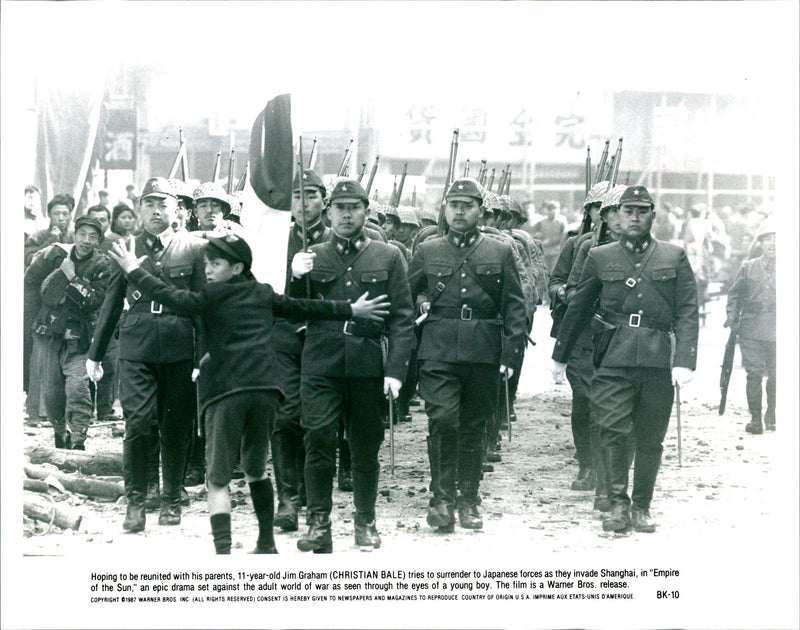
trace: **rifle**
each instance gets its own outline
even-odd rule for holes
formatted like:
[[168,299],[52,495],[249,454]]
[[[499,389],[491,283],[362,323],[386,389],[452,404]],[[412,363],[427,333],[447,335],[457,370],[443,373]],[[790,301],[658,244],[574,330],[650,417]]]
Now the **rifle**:
[[619,166],[621,162],[622,152],[622,147],[623,139],[624,138],[620,137],[618,143],[617,151],[613,163],[613,171],[611,174],[610,182],[612,187],[616,185],[619,170]]
[[470,168],[470,161],[471,160],[467,159],[465,165],[465,167],[463,177],[467,177],[469,176]]
[[479,171],[478,179],[479,183],[483,186],[485,184],[487,172],[488,171],[487,164],[487,160],[481,159],[481,165]]
[[397,189],[394,206],[396,207],[400,205],[404,184],[407,174],[407,162],[403,165],[403,170],[400,177],[400,181]]
[[682,467],[682,449],[681,426],[681,409],[680,386],[676,384],[675,386],[676,402],[676,419],[677,431],[678,453],[678,459],[679,467]]
[[357,179],[358,183],[360,184],[364,176],[367,164],[367,162],[363,160]]
[[594,184],[599,183],[597,182],[602,181],[608,155],[610,140],[606,140],[604,149],[595,175]]
[[313,170],[315,166],[316,161],[318,152],[318,141],[316,137],[314,137],[311,151],[309,159],[309,163],[308,168]]
[[443,236],[445,229],[445,217],[444,210],[447,192],[452,181],[457,155],[459,130],[455,129],[452,137],[447,175],[445,181],[440,207],[439,215],[437,225],[437,236]]
[[505,400],[506,413],[506,417],[508,429],[509,444],[512,440],[512,426],[510,410],[509,381],[508,374],[506,371],[504,374]]
[[235,191],[238,192],[243,192],[245,188],[246,183],[249,173],[249,160],[245,166],[244,170],[239,179],[236,186]]
[[506,176],[505,187],[505,191],[500,191],[499,190],[500,194],[510,195],[511,181],[511,173],[510,164],[507,166],[509,167]]
[[215,164],[211,181],[217,183],[220,173],[221,165],[221,151],[217,151],[216,157]]
[[494,181],[496,168],[492,168],[488,183],[486,186],[486,191],[491,191]]
[[182,170],[183,181],[186,182],[188,175],[186,161],[187,163],[185,141],[183,129],[179,126],[179,148],[168,177],[171,179],[175,177],[179,165],[181,166]]
[[502,168],[500,179],[498,185],[498,191],[497,189],[498,194],[502,194],[503,189],[505,185],[506,175],[506,170]]
[[721,369],[720,382],[720,391],[721,395],[718,412],[719,415],[723,415],[726,408],[727,392],[733,367],[736,343],[738,331],[736,327],[732,326],[725,348]]
[[346,150],[341,164],[338,173],[338,177],[345,177],[348,169],[349,163],[352,153],[352,146],[354,141],[351,139]]
[[416,207],[417,195],[416,187],[414,186],[412,193],[411,205],[415,207]]
[[585,166],[585,192],[587,198],[591,187],[591,163],[590,148],[591,147],[587,146],[587,152]]
[[397,177],[395,174],[394,178],[393,187],[389,200],[389,205],[396,208],[398,204],[396,200],[397,192]]
[[375,161],[372,168],[365,190],[368,195],[370,193],[377,170],[380,157],[379,155],[376,155]]
[[394,476],[395,449],[394,440],[394,399],[390,390],[388,394],[388,417],[390,428],[390,477]]
[[[300,217],[302,241],[302,251],[307,253],[307,236],[305,216],[305,195],[303,181],[303,176],[304,172],[303,167],[302,136],[299,136],[298,149],[298,164],[300,184],[300,194],[301,208]],[[306,298],[310,298],[311,294],[310,274],[305,274]]]
[[235,164],[235,151],[234,147],[231,147],[229,161],[229,173],[227,191],[229,195],[233,193],[233,183]]

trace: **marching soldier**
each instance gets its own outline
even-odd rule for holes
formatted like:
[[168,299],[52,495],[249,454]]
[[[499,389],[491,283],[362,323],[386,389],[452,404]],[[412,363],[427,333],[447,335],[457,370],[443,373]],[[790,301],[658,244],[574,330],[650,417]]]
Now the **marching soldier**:
[[32,304],[38,304],[38,309],[33,327],[33,337],[40,359],[39,365],[46,413],[55,430],[55,447],[85,450],[85,442],[92,417],[92,404],[88,379],[85,370],[86,357],[98,312],[103,302],[110,272],[110,259],[97,248],[103,237],[102,225],[95,219],[83,216],[75,221],[74,244],[51,244],[36,257],[25,273],[25,292]]
[[[119,372],[121,385],[120,398],[126,425],[123,443],[123,466],[128,506],[123,528],[130,532],[142,531],[145,526],[145,496],[148,480],[149,438],[154,422],[159,426],[163,483],[159,525],[178,525],[181,520],[180,496],[196,401],[192,376],[195,330],[193,319],[177,313],[154,300],[146,293],[130,285],[119,267],[114,265],[86,364],[89,377],[96,381],[103,377],[99,363],[103,358],[126,299],[130,307],[119,329]],[[151,178],[146,184],[140,200],[144,229],[135,239],[136,257],[144,258],[141,266],[175,288],[197,290],[203,286],[205,277],[201,250],[204,242],[185,231],[174,232],[171,226],[177,207],[176,192],[165,178]]]
[[[433,493],[427,517],[428,524],[440,531],[452,531],[455,522],[454,509],[457,503],[460,526],[478,530],[483,524],[478,509],[478,496],[486,423],[494,412],[497,399],[498,374],[510,378],[514,371],[509,367],[522,352],[525,341],[525,305],[512,245],[483,235],[478,228],[484,193],[479,183],[470,177],[454,181],[446,195],[445,216],[450,229],[445,236],[426,240],[419,244],[409,267],[411,290],[420,313],[427,315],[419,347],[419,389],[428,417],[428,447]],[[456,481],[460,494],[456,499]]]
[[195,205],[194,210],[197,221],[196,232],[211,233],[215,235],[232,233],[240,236],[244,235],[242,227],[238,221],[231,220],[231,205],[229,197],[221,185],[212,182],[204,182],[194,190],[193,195]]
[[724,326],[737,329],[743,365],[746,372],[746,394],[751,420],[744,429],[750,434],[762,434],[764,429],[762,425],[762,381],[766,377],[767,404],[763,419],[768,431],[774,431],[776,426],[775,412],[776,402],[776,304],[775,227],[772,219],[766,219],[762,225],[757,236],[763,252],[759,257],[748,260],[743,263],[729,292],[727,306],[727,316]]
[[[604,531],[620,532],[630,529],[649,533],[655,530],[649,511],[674,395],[673,382],[680,387],[690,382],[695,367],[698,332],[698,311],[695,279],[683,248],[657,241],[650,236],[654,204],[646,187],[626,187],[620,198],[620,241],[589,249],[578,287],[564,317],[553,351],[554,376],[563,375],[565,364],[581,332],[593,317],[599,299],[598,313],[602,331],[595,335],[593,361],[595,369],[591,387],[593,416],[600,428],[601,447],[609,481],[608,498],[612,505],[611,513],[603,522]],[[636,445],[633,491],[629,498],[627,440],[630,433],[635,433]]]
[[[293,276],[299,279],[292,282],[292,295],[301,295],[305,289],[303,276],[309,271],[312,297],[353,300],[368,290],[371,297],[387,293],[392,308],[384,327],[358,319],[349,320],[343,327],[332,322],[309,322],[302,358],[301,379],[302,419],[306,452],[305,473],[309,531],[296,543],[300,551],[332,552],[331,528],[332,484],[337,427],[340,417],[344,418],[347,441],[350,445],[355,513],[355,543],[360,547],[380,548],[381,540],[376,527],[375,514],[379,470],[378,453],[384,435],[382,393],[397,397],[407,371],[412,332],[412,310],[405,265],[399,249],[366,236],[364,227],[369,200],[362,186],[352,178],[338,181],[331,193],[328,214],[333,232],[329,241],[312,246],[310,252],[296,254],[292,266]],[[385,332],[388,343],[385,360],[381,342]]]
[[[275,366],[276,376],[282,384],[285,397],[276,414],[276,422],[271,438],[278,503],[274,524],[284,531],[296,531],[298,527],[298,514],[300,507],[305,501],[303,496],[305,451],[303,443],[304,430],[301,425],[301,402],[300,398],[301,360],[305,335],[305,323],[276,316],[272,335],[276,356]],[[289,293],[291,282],[291,262],[295,255],[303,249],[302,231],[305,226],[307,244],[311,246],[329,240],[331,230],[322,223],[321,217],[324,210],[327,192],[323,181],[315,171],[308,169],[295,177],[293,185],[292,214],[294,222],[288,234],[286,273],[284,295]],[[301,203],[301,181],[305,200],[305,209]]]

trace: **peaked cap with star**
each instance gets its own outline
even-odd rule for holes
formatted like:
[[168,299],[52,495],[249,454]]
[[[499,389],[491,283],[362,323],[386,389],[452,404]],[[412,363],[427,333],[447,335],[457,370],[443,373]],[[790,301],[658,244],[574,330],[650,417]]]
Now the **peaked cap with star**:
[[480,203],[483,203],[484,193],[483,188],[477,180],[473,178],[466,177],[458,179],[453,182],[448,190],[446,197],[447,201],[467,201],[476,200]]

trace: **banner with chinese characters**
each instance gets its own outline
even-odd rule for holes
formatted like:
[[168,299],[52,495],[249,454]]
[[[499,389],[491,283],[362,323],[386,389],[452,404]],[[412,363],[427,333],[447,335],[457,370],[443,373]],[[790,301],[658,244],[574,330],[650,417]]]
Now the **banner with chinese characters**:
[[376,100],[375,107],[376,126],[380,131],[379,150],[382,154],[419,159],[447,159],[453,129],[459,129],[459,160],[470,159],[477,164],[482,158],[494,162],[517,162],[523,160],[539,162],[578,163],[584,161],[587,144],[601,150],[604,140],[612,137],[613,95],[609,93],[595,93],[588,95],[537,94],[533,88],[529,99],[502,100],[495,95],[477,93],[468,102],[443,105],[432,98]]
[[102,145],[100,152],[100,167],[109,170],[136,170],[137,134],[137,120],[135,108],[109,108],[107,112],[107,121],[101,137]]

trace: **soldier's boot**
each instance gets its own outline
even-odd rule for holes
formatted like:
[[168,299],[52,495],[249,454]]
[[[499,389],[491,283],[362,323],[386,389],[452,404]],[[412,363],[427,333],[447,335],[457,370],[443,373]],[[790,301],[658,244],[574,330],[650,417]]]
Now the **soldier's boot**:
[[332,553],[332,547],[331,524],[329,513],[313,512],[308,515],[308,530],[297,542],[297,548],[303,552],[312,551],[315,553]]
[[374,516],[371,519],[367,516],[356,513],[354,520],[354,537],[356,546],[363,548],[370,547],[374,549],[380,548],[381,544],[381,539],[376,527],[376,522]]
[[68,436],[69,442],[68,448],[72,450],[78,450],[85,451],[85,443],[87,436],[87,430],[75,430]]
[[745,427],[746,432],[753,434],[763,434],[762,415],[762,379],[760,375],[756,374],[748,373],[746,380],[746,393],[751,420]]
[[[431,471],[431,490],[433,494],[430,504],[426,520],[429,526],[435,528],[441,533],[453,533],[455,520],[454,514],[456,463],[455,452],[452,446],[455,442],[444,442],[441,436],[428,436],[428,452]],[[448,443],[452,448],[447,448]]]
[[124,530],[133,533],[143,531],[146,523],[145,508],[144,502],[147,482],[147,455],[146,440],[142,438],[125,438],[123,442],[123,472],[125,491],[127,502],[126,516],[122,526]]
[[579,466],[578,475],[571,485],[571,490],[576,491],[589,491],[594,489],[596,481],[596,474],[590,463],[584,463]]
[[649,510],[661,459],[661,451],[655,452],[645,452],[637,449],[635,461],[633,487],[631,495],[632,504],[631,509],[631,524],[634,531],[645,533],[653,533],[657,526],[651,521]]
[[623,532],[630,529],[630,500],[627,493],[629,464],[628,463],[628,448],[624,441],[609,445],[604,439],[602,454],[606,468],[608,484],[608,498],[611,504],[611,511],[603,521],[603,530],[609,532]]
[[593,509],[602,512],[607,512],[611,510],[611,504],[608,498],[608,485],[606,467],[600,450],[599,437],[597,430],[593,427],[590,436],[590,449],[592,462],[592,466],[595,472],[595,496],[593,505]]
[[349,444],[344,438],[339,441],[339,449],[337,473],[337,485],[339,490],[348,492],[353,490],[351,459]]
[[471,529],[480,529],[484,526],[478,508],[478,491],[481,467],[481,449],[465,447],[459,454],[459,495],[457,503],[459,523],[462,528]]
[[205,483],[205,441],[204,437],[194,435],[186,467],[185,476],[185,486],[193,486],[200,485]]
[[303,470],[297,468],[297,459],[294,446],[288,437],[279,433],[274,433],[271,440],[276,487],[278,496],[278,506],[273,523],[283,531],[297,531],[298,527],[299,497],[298,493],[299,479]]
[[767,406],[764,416],[765,427],[767,431],[776,431],[776,425],[775,411],[776,403],[776,387],[775,376],[767,376],[766,387]]
[[161,497],[161,504],[158,523],[165,526],[173,526],[181,524],[181,492],[183,485],[186,461],[186,447],[162,446],[162,467],[163,487]]
[[160,447],[157,429],[141,439],[146,441],[145,449],[147,464],[147,487],[145,501],[145,508],[150,511],[159,509],[161,501],[160,490]]
[[373,464],[357,461],[352,470],[354,491],[353,500],[355,511],[354,525],[356,545],[360,547],[371,547],[375,549],[380,548],[381,540],[376,528],[375,507],[377,496],[380,467],[376,457]]
[[54,436],[54,440],[55,448],[64,449],[70,449],[70,437],[69,433],[65,432],[63,433],[55,432]]
[[252,553],[257,554],[277,554],[273,530],[274,502],[274,493],[271,480],[267,478],[258,481],[249,483],[250,492],[259,528],[259,533],[256,546]]

